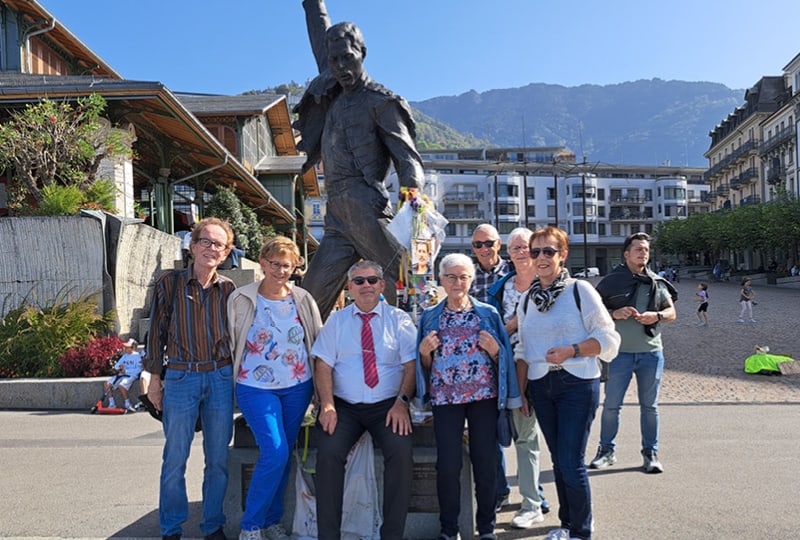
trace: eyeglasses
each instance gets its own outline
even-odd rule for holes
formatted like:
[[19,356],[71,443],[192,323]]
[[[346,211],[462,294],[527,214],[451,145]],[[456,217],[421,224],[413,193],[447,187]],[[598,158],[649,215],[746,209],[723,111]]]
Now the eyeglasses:
[[508,251],[511,253],[518,253],[529,250],[527,245],[521,245],[519,246],[508,247]]
[[359,276],[359,277],[352,278],[351,282],[358,286],[362,285],[366,282],[372,285],[376,284],[381,278],[377,276],[373,276],[363,277]]
[[493,247],[497,240],[487,240],[485,241],[476,241],[472,242],[473,247],[477,249],[481,249],[483,247],[489,247],[489,248]]
[[287,263],[282,263],[275,261],[271,261],[267,260],[267,262],[273,270],[290,271],[295,265]]
[[465,283],[469,282],[473,277],[470,275],[462,275],[448,274],[444,274],[442,277],[447,281],[452,284],[454,284],[458,281]]
[[549,247],[544,248],[530,248],[529,252],[531,257],[534,259],[538,258],[541,253],[548,258],[553,258],[559,251]]
[[218,242],[205,238],[200,238],[196,241],[201,247],[206,248],[211,248],[217,251],[221,251],[227,248],[227,244],[222,243]]

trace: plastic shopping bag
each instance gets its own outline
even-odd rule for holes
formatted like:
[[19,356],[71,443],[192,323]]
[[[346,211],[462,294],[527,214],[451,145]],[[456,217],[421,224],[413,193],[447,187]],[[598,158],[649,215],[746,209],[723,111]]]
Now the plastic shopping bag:
[[365,433],[354,446],[348,456],[345,473],[341,539],[346,540],[379,539],[382,521],[381,511],[379,506],[374,464],[374,451],[371,437],[369,433]]
[[316,499],[305,478],[303,467],[304,463],[298,455],[297,458],[297,467],[295,479],[295,486],[296,496],[294,517],[292,530],[294,535],[298,537],[298,540],[305,540],[317,538],[318,532],[317,524]]

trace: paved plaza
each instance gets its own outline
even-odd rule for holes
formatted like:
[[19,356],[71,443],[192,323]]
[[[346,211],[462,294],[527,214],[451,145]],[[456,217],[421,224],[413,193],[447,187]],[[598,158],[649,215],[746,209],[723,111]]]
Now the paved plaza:
[[[660,456],[666,471],[660,475],[643,475],[639,450],[638,415],[633,388],[625,402],[615,467],[591,473],[596,525],[596,540],[654,540],[781,539],[798,537],[800,491],[798,453],[800,425],[800,376],[769,377],[743,374],[743,362],[756,345],[768,345],[772,352],[788,354],[800,359],[800,333],[796,323],[800,307],[800,291],[757,285],[756,324],[738,324],[738,283],[710,284],[710,327],[696,327],[694,294],[698,281],[684,280],[679,284],[678,320],[665,329],[666,370],[661,402],[662,427]],[[54,411],[0,411],[0,491],[3,501],[0,524],[1,538],[158,538],[158,479],[163,438],[159,424],[144,414],[104,416]],[[554,509],[541,524],[523,532],[507,526],[520,502],[514,487],[511,502],[498,517],[497,531],[499,539],[540,538],[557,525],[557,504],[548,454],[544,449],[542,482]],[[185,537],[201,537],[198,529],[203,451],[196,441],[186,477],[192,509]],[[514,449],[507,452],[509,481],[516,486]],[[587,451],[591,458],[598,440],[598,418]]]

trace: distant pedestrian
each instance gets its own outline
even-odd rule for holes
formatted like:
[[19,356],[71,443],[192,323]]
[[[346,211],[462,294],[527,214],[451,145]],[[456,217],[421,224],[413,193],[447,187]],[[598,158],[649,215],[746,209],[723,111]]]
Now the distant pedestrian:
[[755,293],[752,288],[752,283],[749,278],[745,278],[741,283],[740,298],[740,302],[741,308],[738,321],[740,323],[745,323],[744,319],[745,313],[748,313],[750,323],[756,323],[756,321],[753,317],[753,301],[755,297]]
[[705,282],[701,282],[698,286],[698,290],[696,294],[696,300],[700,303],[696,312],[699,323],[698,326],[708,326],[708,314],[707,314],[709,298],[708,291],[708,287]]

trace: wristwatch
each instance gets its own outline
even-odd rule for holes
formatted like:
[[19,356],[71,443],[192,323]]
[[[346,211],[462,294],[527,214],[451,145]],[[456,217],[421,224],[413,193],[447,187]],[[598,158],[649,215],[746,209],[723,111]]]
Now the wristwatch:
[[409,405],[410,401],[409,397],[403,394],[397,396],[397,400],[399,400],[404,403],[404,404]]
[[659,310],[657,313],[657,317],[658,321],[662,321],[663,319],[663,315]]

